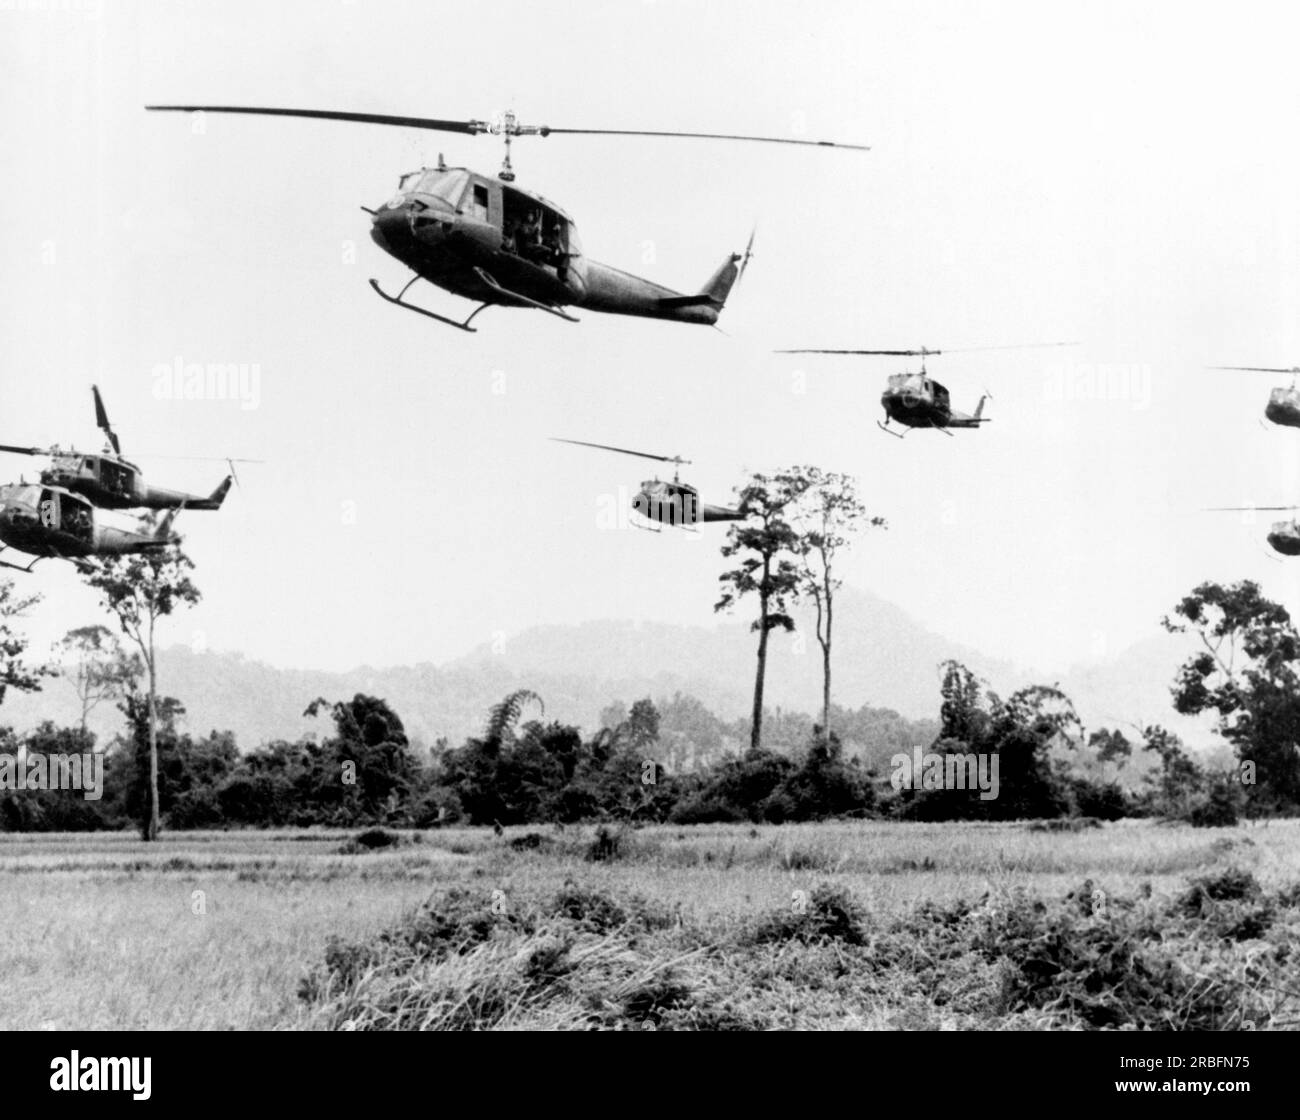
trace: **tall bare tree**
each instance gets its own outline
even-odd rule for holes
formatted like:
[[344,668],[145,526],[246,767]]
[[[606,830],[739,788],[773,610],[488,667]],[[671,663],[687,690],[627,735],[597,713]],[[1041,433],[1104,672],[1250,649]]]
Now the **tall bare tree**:
[[147,706],[149,729],[149,790],[148,811],[142,825],[142,838],[155,841],[159,831],[157,674],[155,636],[158,622],[182,606],[193,606],[202,596],[190,578],[194,563],[176,546],[163,551],[107,557],[86,572],[87,583],[100,594],[102,605],[116,617],[123,632],[140,651],[148,682]]
[[53,647],[60,675],[70,683],[76,691],[81,709],[80,726],[84,736],[90,713],[104,701],[120,699],[133,689],[145,666],[138,655],[126,652],[115,634],[103,625],[96,624],[71,630]]
[[831,668],[834,607],[834,593],[843,583],[833,572],[838,553],[849,544],[852,537],[865,527],[886,528],[885,518],[869,515],[857,493],[855,480],[849,475],[824,472],[820,468],[808,466],[793,469],[790,474],[801,481],[803,493],[794,511],[793,522],[798,535],[797,546],[800,594],[813,600],[816,612],[816,635],[823,655],[823,686],[822,739],[828,744],[830,740]]
[[719,577],[724,589],[714,611],[729,611],[741,598],[753,594],[759,599],[759,615],[750,628],[759,633],[751,728],[751,751],[760,749],[768,639],[772,629],[794,630],[794,622],[789,612],[799,593],[800,579],[797,561],[799,537],[787,518],[789,507],[801,497],[808,483],[796,473],[787,472],[771,476],[756,473],[738,493],[738,508],[744,519],[733,522],[721,551],[725,558],[739,557],[738,566]]

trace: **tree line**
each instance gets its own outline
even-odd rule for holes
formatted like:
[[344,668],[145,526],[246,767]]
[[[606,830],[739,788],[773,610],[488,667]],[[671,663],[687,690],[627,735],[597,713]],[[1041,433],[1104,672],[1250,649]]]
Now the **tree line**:
[[[819,819],[839,815],[881,814],[923,819],[1094,816],[1157,813],[1209,824],[1300,809],[1300,638],[1286,609],[1264,598],[1255,583],[1201,584],[1162,621],[1168,631],[1195,635],[1202,648],[1178,670],[1171,692],[1174,708],[1184,714],[1212,713],[1235,756],[1231,767],[1206,767],[1161,726],[1098,730],[1087,736],[1068,698],[1053,686],[1033,686],[1003,700],[963,665],[945,665],[939,719],[919,780],[900,783],[895,752],[845,753],[839,728],[863,719],[830,701],[836,557],[856,531],[885,524],[867,514],[849,478],[806,467],[752,478],[738,493],[743,520],[733,523],[721,551],[735,566],[723,573],[717,611],[730,610],[747,597],[757,601],[757,669],[747,751],[696,750],[679,732],[664,734],[659,711],[648,698],[625,712],[606,711],[605,726],[586,739],[578,728],[523,715],[542,705],[531,692],[514,693],[494,708],[482,734],[455,748],[441,741],[425,753],[414,750],[396,713],[380,698],[357,694],[351,701],[313,700],[306,714],[331,716],[334,735],[268,744],[241,755],[229,732],[197,739],[182,731],[183,703],[158,692],[155,636],[162,619],[201,598],[182,550],[108,558],[85,576],[126,642],[102,625],[74,629],[60,645],[58,665],[34,663],[16,624],[39,600],[15,595],[12,581],[0,581],[0,703],[7,689],[35,691],[55,672],[74,683],[81,702],[80,727],[43,725],[24,738],[0,730],[0,755],[90,753],[98,749],[85,721],[96,705],[115,700],[128,730],[107,746],[104,797],[71,806],[68,791],[13,790],[0,760],[0,826],[7,828],[117,827],[134,820],[148,840],[163,826],[310,825],[567,822],[594,819],[703,821]],[[767,639],[773,629],[794,629],[790,605],[801,596],[812,600],[823,658],[822,720],[797,729],[802,740],[778,751],[763,741]],[[935,779],[974,759],[996,774],[999,787],[983,796]],[[869,712],[867,727],[886,729],[875,745],[899,746],[900,726]],[[1134,760],[1145,760],[1143,781],[1121,780]]]
[[[687,767],[663,727],[660,708],[648,698],[606,709],[604,726],[592,734],[546,717],[542,698],[526,690],[511,693],[489,712],[482,732],[457,746],[412,747],[398,714],[381,698],[360,694],[347,701],[313,700],[304,713],[326,719],[330,730],[324,736],[274,742],[241,754],[231,734],[215,731],[197,738],[182,729],[184,706],[172,696],[155,699],[156,728],[151,737],[150,699],[129,656],[102,633],[75,631],[66,642],[77,654],[67,671],[88,703],[101,701],[117,681],[127,731],[107,746],[103,797],[90,802],[75,791],[0,790],[0,827],[11,831],[151,827],[155,813],[166,828],[502,825],[604,821],[698,823],[744,821],[776,823],[867,816],[906,820],[1090,818],[1154,815],[1209,825],[1300,810],[1300,759],[1295,746],[1300,723],[1300,642],[1288,617],[1249,584],[1204,584],[1179,603],[1166,625],[1198,634],[1206,648],[1178,669],[1171,691],[1177,711],[1214,711],[1235,756],[1218,768],[1195,758],[1162,726],[1085,731],[1068,697],[1053,685],[1030,686],[1003,698],[958,661],[944,664],[936,732],[924,748],[942,774],[947,760],[974,756],[997,761],[997,795],[925,781],[899,783],[896,763],[907,752],[895,738],[873,752],[846,757],[838,736],[814,725],[801,749],[786,752],[751,746]],[[0,731],[0,753],[70,754],[98,749],[85,726],[60,728],[47,722],[23,738]],[[38,685],[38,675],[6,674],[22,687]],[[1122,780],[1141,765],[1141,781]],[[156,771],[157,806],[149,793]]]

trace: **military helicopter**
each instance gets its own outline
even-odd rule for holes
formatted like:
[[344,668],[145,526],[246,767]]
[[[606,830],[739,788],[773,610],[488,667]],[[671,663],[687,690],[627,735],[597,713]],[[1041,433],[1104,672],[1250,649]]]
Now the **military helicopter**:
[[[1267,542],[1276,552],[1289,557],[1300,556],[1300,517],[1289,520],[1274,521],[1266,538]],[[1300,510],[1300,505],[1278,506],[1212,507],[1210,511],[1217,512],[1244,512],[1248,511],[1271,512],[1287,512]]]
[[45,558],[67,559],[83,569],[94,569],[86,558],[113,555],[160,551],[180,541],[170,528],[180,507],[171,508],[156,528],[122,529],[97,522],[95,506],[84,497],[62,487],[40,484],[19,483],[0,486],[0,553],[11,548],[36,557],[25,566],[0,560],[0,566],[30,573],[36,563]]
[[[641,482],[639,491],[632,501],[633,510],[649,521],[663,525],[691,528],[702,522],[742,520],[744,516],[739,510],[701,503],[696,489],[688,484],[680,482],[677,467],[691,462],[678,456],[666,456],[640,452],[608,445],[551,437],[553,441],[612,451],[618,453],[674,464],[674,477],[671,483],[656,478]],[[658,528],[645,527],[657,532]]]
[[966,353],[975,351],[1067,346],[1075,343],[1047,343],[1012,346],[973,347],[956,349],[850,350],[802,349],[779,350],[778,353],[907,357],[918,356],[922,359],[919,373],[906,372],[890,375],[881,399],[886,417],[885,423],[876,422],[882,431],[902,439],[906,432],[895,432],[888,427],[890,420],[895,421],[907,428],[935,429],[951,435],[951,429],[977,428],[991,419],[982,416],[983,405],[990,397],[987,391],[980,399],[973,414],[966,414],[952,408],[948,389],[927,376],[925,362],[927,357],[948,353]]
[[84,454],[73,449],[26,447],[0,444],[0,451],[29,455],[51,457],[51,466],[40,474],[41,484],[63,488],[86,497],[99,507],[109,509],[145,508],[162,509],[217,510],[222,504],[233,480],[233,462],[251,460],[228,460],[232,471],[208,497],[153,486],[146,483],[139,468],[122,457],[119,438],[111,427],[98,388],[92,385],[97,425],[106,435],[107,446],[101,454]]
[[[373,278],[369,284],[387,301],[444,324],[472,332],[471,320],[491,306],[534,308],[576,322],[563,308],[569,306],[602,312],[709,325],[715,324],[730,292],[750,258],[753,235],[744,253],[731,253],[696,294],[682,293],[584,257],[573,218],[543,196],[516,186],[509,145],[516,136],[556,134],[675,137],[746,141],[861,150],[866,146],[768,137],[639,130],[569,129],[523,124],[509,111],[490,121],[460,121],[363,113],[261,107],[149,105],[149,111],[234,113],[356,122],[476,135],[487,133],[504,137],[505,159],[495,179],[465,167],[447,167],[440,154],[438,166],[402,174],[394,197],[377,209],[362,207],[372,218],[371,237],[380,248],[416,273],[395,297],[384,291]],[[462,322],[404,300],[411,286],[420,280],[481,304]]]
[[1300,389],[1297,385],[1297,379],[1300,375],[1300,367],[1283,368],[1271,367],[1241,367],[1213,366],[1208,368],[1219,370],[1290,374],[1292,379],[1290,386],[1279,386],[1273,389],[1265,409],[1265,415],[1267,419],[1281,426],[1300,427]]

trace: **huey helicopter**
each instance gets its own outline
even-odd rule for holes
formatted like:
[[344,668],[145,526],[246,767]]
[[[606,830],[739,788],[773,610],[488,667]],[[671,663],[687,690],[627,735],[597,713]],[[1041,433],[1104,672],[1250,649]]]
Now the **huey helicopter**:
[[233,480],[233,460],[227,460],[232,473],[225,478],[208,497],[153,486],[145,482],[139,467],[122,457],[119,438],[111,427],[98,388],[92,385],[97,425],[105,434],[107,446],[101,454],[84,454],[73,449],[26,447],[0,444],[0,451],[21,454],[51,457],[51,466],[39,475],[42,484],[82,495],[101,508],[112,509],[142,508],[161,509],[216,510],[220,508]]
[[946,350],[917,349],[897,350],[800,349],[780,350],[776,353],[882,356],[901,357],[918,356],[922,358],[920,372],[905,372],[890,375],[880,400],[886,415],[885,423],[876,422],[882,431],[902,439],[906,432],[893,432],[887,425],[892,419],[907,428],[935,429],[950,435],[953,428],[977,428],[991,419],[982,416],[983,405],[991,396],[986,392],[980,399],[973,414],[965,414],[952,408],[948,388],[926,376],[925,358],[946,353],[965,353],[986,350],[1002,350],[1075,345],[1071,343],[1046,343],[1009,346],[972,347]]
[[[696,489],[688,484],[680,482],[677,467],[692,462],[677,456],[669,457],[589,442],[551,437],[553,441],[612,451],[618,453],[674,464],[674,477],[671,483],[656,478],[641,482],[639,491],[632,501],[633,510],[649,521],[665,525],[691,528],[702,522],[741,520],[745,517],[739,510],[701,503]],[[645,526],[656,533],[661,530]],[[632,522],[639,528],[644,527]]]
[[95,506],[83,496],[63,487],[41,484],[18,483],[0,486],[0,553],[10,548],[36,557],[26,567],[0,559],[0,566],[30,573],[36,563],[45,558],[66,559],[84,569],[94,568],[86,560],[91,557],[160,551],[179,542],[180,537],[172,532],[172,523],[181,506],[170,508],[156,528],[123,529],[96,522]]
[[[520,123],[512,111],[490,121],[460,121],[363,113],[257,107],[150,105],[150,111],[238,113],[379,124],[475,135],[487,133],[504,137],[505,157],[496,179],[465,167],[447,167],[440,154],[438,166],[402,174],[395,196],[377,209],[362,207],[372,218],[371,237],[378,246],[416,273],[395,297],[370,280],[371,286],[384,300],[455,328],[473,332],[472,319],[490,306],[530,307],[576,322],[563,308],[567,305],[601,312],[714,325],[751,255],[753,234],[744,253],[731,253],[697,293],[687,295],[584,257],[572,217],[540,195],[513,185],[515,178],[509,149],[514,136],[557,134],[675,137],[745,141],[866,150],[866,146],[781,138],[664,131],[554,128]],[[481,304],[462,322],[405,301],[406,291],[419,279]]]
[[[1267,542],[1276,552],[1289,557],[1300,556],[1300,518],[1294,518],[1289,521],[1284,520],[1273,523],[1266,538]],[[1210,512],[1244,512],[1249,511],[1272,512],[1287,512],[1300,510],[1300,505],[1278,506],[1211,507]]]
[[1297,379],[1300,375],[1300,367],[1283,368],[1273,367],[1241,367],[1213,366],[1209,368],[1218,370],[1290,374],[1292,379],[1290,386],[1279,386],[1273,389],[1265,409],[1265,415],[1267,419],[1281,426],[1300,427],[1300,387],[1297,387]]

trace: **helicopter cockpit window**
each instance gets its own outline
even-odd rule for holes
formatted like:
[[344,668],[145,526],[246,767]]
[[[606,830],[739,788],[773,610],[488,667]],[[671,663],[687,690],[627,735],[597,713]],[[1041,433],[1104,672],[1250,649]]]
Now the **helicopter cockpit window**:
[[468,182],[469,176],[465,170],[427,171],[415,189],[422,193],[432,195],[441,199],[453,207],[457,206]]
[[487,185],[482,183],[475,183],[471,193],[467,199],[465,210],[468,215],[475,220],[486,223],[488,219],[489,207],[489,193]]

